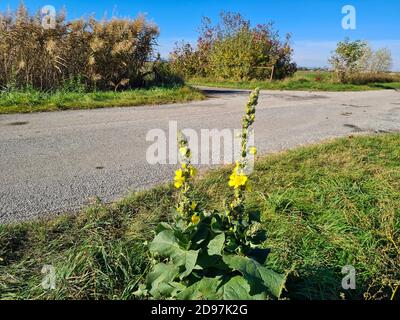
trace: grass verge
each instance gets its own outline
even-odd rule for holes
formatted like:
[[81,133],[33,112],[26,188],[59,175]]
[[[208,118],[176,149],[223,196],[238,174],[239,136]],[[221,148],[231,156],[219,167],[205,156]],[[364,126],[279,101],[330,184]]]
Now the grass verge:
[[117,107],[174,103],[191,101],[204,99],[204,95],[198,90],[187,86],[181,87],[141,89],[133,90],[128,90],[120,92],[106,91],[90,92],[86,93],[82,92],[59,91],[51,93],[32,90],[5,92],[0,93],[0,114],[40,112],[47,111],[54,111],[76,109],[88,109],[110,107]]
[[191,85],[228,88],[247,89],[252,89],[256,87],[266,90],[296,90],[319,91],[363,91],[385,89],[400,89],[400,82],[387,82],[389,83],[374,82],[366,84],[344,84],[334,81],[332,72],[317,72],[299,71],[293,77],[280,81],[239,81],[225,81],[202,78],[194,78],[187,81]]
[[[292,299],[390,299],[400,282],[400,134],[383,135],[340,139],[329,143],[303,148],[257,159],[256,169],[251,178],[253,191],[247,200],[247,206],[260,211],[269,236],[264,246],[273,249],[268,262],[271,268],[280,272],[291,269],[285,297]],[[149,258],[144,242],[150,240],[155,226],[160,220],[169,220],[169,211],[173,204],[174,190],[170,184],[147,191],[138,193],[110,206],[95,204],[77,216],[65,216],[52,220],[0,226],[0,299],[130,299],[138,284],[149,270]],[[231,193],[227,183],[231,168],[223,168],[206,173],[195,182],[194,196],[205,209],[221,209],[221,200]],[[353,265],[357,272],[357,289],[352,291],[342,290],[342,266]],[[41,272],[43,265],[53,265],[56,271],[56,290],[46,291],[41,286],[42,276]]]

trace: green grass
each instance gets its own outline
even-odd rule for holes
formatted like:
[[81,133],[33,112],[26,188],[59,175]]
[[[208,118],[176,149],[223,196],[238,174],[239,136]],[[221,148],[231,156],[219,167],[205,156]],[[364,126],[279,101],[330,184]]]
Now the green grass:
[[198,90],[187,86],[182,87],[162,88],[141,89],[118,92],[109,91],[105,92],[100,91],[84,93],[85,92],[77,92],[59,91],[51,93],[34,90],[14,91],[0,93],[0,114],[38,112],[77,109],[88,109],[110,107],[117,107],[173,103],[184,102],[203,99],[204,95]]
[[298,90],[321,91],[361,91],[385,89],[400,89],[400,82],[376,83],[372,83],[360,85],[352,84],[346,84],[338,83],[334,78],[334,74],[330,72],[320,72],[298,71],[293,77],[280,81],[240,81],[216,80],[204,78],[194,78],[189,80],[188,83],[192,85],[229,88],[246,89],[253,89],[256,87],[267,90]]
[[[292,299],[353,299],[389,299],[400,282],[400,133],[375,136],[351,137],[258,159],[255,171],[251,178],[253,190],[247,201],[247,207],[260,212],[269,237],[264,245],[272,250],[269,260],[270,267],[279,272],[290,270],[285,297]],[[77,216],[65,216],[52,220],[0,226],[0,299],[130,299],[138,284],[149,270],[149,258],[144,242],[152,239],[154,227],[159,221],[171,219],[169,212],[173,204],[174,190],[169,184],[147,191],[137,193],[113,205],[95,204]],[[203,174],[195,183],[194,196],[204,209],[222,209],[222,199],[230,194],[227,182],[231,168],[222,168]],[[341,287],[341,267],[352,264],[357,270],[357,290],[345,292]],[[42,280],[41,267],[46,264],[54,265],[57,273],[56,291],[44,291],[40,284]]]

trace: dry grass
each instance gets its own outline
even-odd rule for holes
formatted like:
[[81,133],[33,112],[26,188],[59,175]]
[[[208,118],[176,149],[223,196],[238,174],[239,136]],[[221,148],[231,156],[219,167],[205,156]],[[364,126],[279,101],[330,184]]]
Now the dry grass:
[[67,22],[63,13],[57,16],[54,30],[42,28],[40,15],[30,16],[22,4],[17,11],[0,14],[0,87],[21,89],[30,86],[36,89],[44,89],[51,90],[62,87],[66,81],[73,79],[83,83],[89,87],[99,89],[115,89],[141,86],[145,76],[145,65],[153,53],[153,46],[158,35],[158,28],[154,25],[147,22],[143,16],[132,20],[113,19],[109,21],[97,21],[93,18]]

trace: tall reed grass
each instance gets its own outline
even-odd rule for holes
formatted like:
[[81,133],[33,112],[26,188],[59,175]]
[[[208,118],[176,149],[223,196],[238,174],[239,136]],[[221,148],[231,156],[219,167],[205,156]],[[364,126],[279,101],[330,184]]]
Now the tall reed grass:
[[42,18],[40,14],[29,14],[27,8],[21,4],[18,9],[13,12],[9,11],[0,14],[0,86],[3,90],[12,88],[19,89],[29,87],[41,90],[51,90],[58,89],[73,81],[80,83],[89,88],[117,90],[123,88],[133,88],[142,86],[148,73],[148,67],[147,62],[152,58],[154,46],[159,33],[157,26],[149,22],[142,16],[132,19],[115,19],[98,21],[93,18],[83,19],[70,22],[66,20],[65,12],[61,12],[56,16],[54,28],[46,29],[42,27]]

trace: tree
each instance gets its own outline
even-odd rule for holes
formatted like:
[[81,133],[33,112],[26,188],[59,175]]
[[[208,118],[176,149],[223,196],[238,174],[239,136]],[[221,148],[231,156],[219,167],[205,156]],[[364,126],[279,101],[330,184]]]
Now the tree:
[[347,37],[345,40],[338,43],[335,51],[329,61],[338,75],[340,82],[345,82],[349,75],[360,70],[360,63],[365,53],[367,47],[367,43],[363,41],[359,40],[355,41],[350,41]]
[[257,79],[264,80],[270,78],[272,66],[274,66],[276,78],[282,78],[292,75],[297,69],[296,64],[291,61],[292,49],[290,45],[290,36],[286,36],[286,41],[281,41],[278,33],[273,27],[272,23],[260,24],[254,27],[240,13],[222,13],[220,22],[214,26],[209,18],[203,18],[196,50],[186,44],[176,48],[171,55],[171,64],[175,70],[187,77],[198,76],[237,80],[244,80]]
[[382,48],[374,51],[369,47],[371,46],[366,46],[364,50],[364,54],[360,60],[360,71],[367,73],[373,73],[388,72],[391,70],[393,61],[392,56],[390,50],[386,48]]
[[393,63],[392,56],[390,50],[386,48],[381,48],[383,49],[379,49],[373,53],[371,64],[371,71],[374,72],[388,72],[391,70]]

